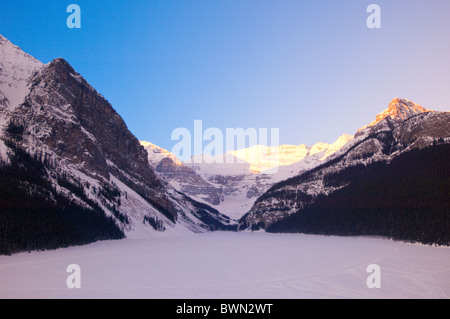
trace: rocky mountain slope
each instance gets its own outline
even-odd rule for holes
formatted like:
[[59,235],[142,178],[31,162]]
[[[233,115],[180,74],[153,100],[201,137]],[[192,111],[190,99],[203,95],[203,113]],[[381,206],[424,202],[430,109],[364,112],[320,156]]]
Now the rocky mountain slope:
[[438,140],[431,146],[410,150],[395,157],[389,162],[381,161],[351,166],[325,177],[324,182],[329,185],[347,185],[327,195],[321,194],[310,204],[285,218],[272,224],[267,228],[267,232],[285,232],[349,236],[381,236],[404,241],[419,242],[425,244],[450,245],[450,177],[450,138],[446,141]]
[[[78,206],[103,212],[105,216],[112,219],[120,230],[131,236],[141,232],[155,231],[188,230],[196,232],[230,228],[231,220],[209,206],[199,202],[176,190],[157,176],[148,162],[148,154],[107,100],[83,79],[64,59],[58,58],[45,65],[23,52],[0,35],[0,94],[2,102],[0,107],[1,129],[0,147],[3,169],[23,159],[22,167],[27,165],[25,157],[43,165],[40,178],[48,182],[48,196],[55,205],[61,196]],[[18,180],[31,198],[38,187],[28,180]],[[16,154],[24,154],[21,158]]]
[[141,141],[142,145],[147,149],[150,163],[158,175],[177,189],[200,201],[212,205],[222,213],[234,219],[238,219],[250,209],[256,199],[274,184],[298,174],[303,171],[318,165],[342,147],[354,137],[345,133],[332,144],[318,143],[310,147],[304,144],[296,145],[264,146],[260,145],[229,152],[225,154],[214,156],[203,155],[194,157],[188,162],[182,162],[172,153],[148,142]]
[[379,114],[373,122],[357,131],[354,138],[322,164],[297,176],[276,184],[260,197],[257,200],[249,212],[239,221],[239,229],[265,229],[295,213],[299,212],[312,205],[318,200],[350,185],[344,179],[333,180],[333,176],[351,167],[366,166],[379,162],[388,163],[402,154],[416,149],[420,150],[437,143],[437,141],[445,141],[450,135],[450,112],[435,112],[425,109],[410,101],[403,99],[394,99],[386,110]]
[[148,159],[155,172],[163,179],[167,181],[176,189],[200,201],[213,205],[219,205],[223,199],[223,194],[222,189],[212,184],[207,182],[193,170],[184,164],[172,153],[164,149],[149,142],[141,141],[141,143],[148,152]]

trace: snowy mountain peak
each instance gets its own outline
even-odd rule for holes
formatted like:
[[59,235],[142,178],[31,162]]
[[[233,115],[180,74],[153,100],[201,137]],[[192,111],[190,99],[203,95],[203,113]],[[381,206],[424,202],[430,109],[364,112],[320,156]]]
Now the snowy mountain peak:
[[374,126],[385,118],[389,117],[394,120],[398,120],[402,121],[414,115],[421,113],[428,112],[433,112],[423,107],[418,104],[406,99],[396,98],[392,100],[387,109],[377,115],[375,120],[367,125],[361,128],[359,131],[365,128]]
[[28,81],[32,74],[40,69],[43,65],[40,61],[27,54],[0,34],[0,111],[5,109],[11,111],[17,106],[22,103],[28,91],[27,87]]
[[[401,170],[404,162],[398,158],[409,156],[415,158],[408,165],[422,158],[413,154],[426,154],[424,152],[435,152],[431,147],[446,143],[450,135],[450,112],[440,112],[430,111],[410,101],[402,99],[394,99],[386,110],[379,114],[375,120],[357,133],[354,138],[344,135],[335,142],[338,150],[319,166],[315,165],[303,171],[298,175],[275,184],[257,199],[248,213],[240,219],[238,229],[249,229],[254,230],[265,229],[285,219],[284,230],[290,229],[296,232],[302,232],[304,228],[292,228],[291,224],[298,223],[296,227],[308,219],[286,219],[293,214],[301,214],[311,208],[311,216],[321,211],[329,211],[331,215],[320,217],[322,221],[311,222],[316,226],[335,213],[335,205],[339,205],[341,199],[334,199],[341,195],[347,196],[348,206],[363,212],[366,202],[361,200],[357,205],[352,201],[359,197],[355,193],[364,194],[372,192],[372,186],[368,187],[367,178],[362,172],[366,171],[376,175],[377,184],[380,172],[397,160],[403,162],[392,171]],[[329,150],[334,151],[331,145],[319,145],[314,150],[321,156]],[[353,186],[348,186],[353,182],[362,184],[368,191],[362,191]],[[374,200],[374,208],[379,209],[378,203],[383,196]],[[331,194],[339,194],[331,200],[327,200]],[[400,197],[399,203],[405,201],[405,197]],[[318,210],[315,205],[321,205],[327,203]],[[379,183],[379,186],[383,194],[383,184]],[[348,176],[355,176],[355,181],[349,182],[353,177]],[[424,161],[424,167],[430,166]],[[392,180],[391,176],[387,180]]]
[[341,135],[337,140],[326,148],[323,157],[319,161],[323,161],[338,151],[342,148],[350,141],[354,138],[354,137],[355,136],[344,133],[346,134]]
[[155,166],[160,163],[160,161],[164,159],[165,158],[170,158],[173,162],[174,164],[178,166],[182,166],[183,165],[181,161],[176,157],[176,155],[167,150],[147,141],[140,141],[140,143],[147,151],[150,164],[154,165]]
[[[13,77],[13,79],[17,81],[27,79],[31,76],[33,72],[42,67],[43,63],[21,50],[19,47],[13,44],[7,39],[0,34],[0,75],[5,78],[8,74]],[[8,73],[6,72],[11,71]]]
[[[159,177],[148,161],[148,153],[138,140],[127,128],[126,124],[110,103],[100,94],[63,58],[56,58],[45,65],[25,53],[2,36],[0,42],[0,157],[6,165],[14,164],[33,171],[39,166],[38,178],[30,180],[12,170],[14,182],[30,185],[26,192],[34,199],[38,196],[59,208],[67,201],[78,207],[85,208],[105,218],[114,224],[114,229],[124,236],[166,231],[183,231],[201,232],[220,229],[224,230],[234,227],[231,220],[203,202],[199,202],[180,192]],[[82,224],[92,222],[81,215]],[[104,238],[114,238],[114,230]],[[103,226],[95,223],[94,228]]]
[[396,118],[405,119],[413,115],[419,113],[428,112],[431,110],[426,109],[418,104],[406,99],[395,98],[389,105],[389,107],[383,112],[376,117],[383,117],[391,116],[392,118]]
[[238,158],[244,161],[250,165],[249,171],[258,174],[270,168],[293,164],[300,161],[306,157],[308,153],[308,147],[304,144],[299,145],[286,145],[274,146],[256,145],[252,147],[228,152],[237,158]]

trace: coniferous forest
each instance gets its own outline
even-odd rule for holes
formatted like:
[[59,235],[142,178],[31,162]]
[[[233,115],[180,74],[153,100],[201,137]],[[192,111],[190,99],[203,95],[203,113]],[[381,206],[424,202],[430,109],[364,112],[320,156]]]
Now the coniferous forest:
[[90,208],[83,207],[56,192],[53,186],[47,177],[46,168],[46,160],[41,158],[37,155],[31,156],[19,148],[15,148],[10,163],[0,163],[0,254],[11,254],[23,251],[42,250],[86,244],[100,240],[124,238],[124,233],[116,224],[112,218],[105,216],[104,212],[98,207]]
[[403,154],[395,158],[389,163],[382,162],[350,167],[338,173],[332,174],[325,177],[325,183],[336,185],[348,185],[327,196],[319,196],[314,202],[303,209],[285,219],[271,225],[267,231],[272,232],[285,232],[328,235],[362,236],[382,236],[394,239],[429,244],[450,245],[450,144],[435,143],[436,145],[420,150],[414,150]]

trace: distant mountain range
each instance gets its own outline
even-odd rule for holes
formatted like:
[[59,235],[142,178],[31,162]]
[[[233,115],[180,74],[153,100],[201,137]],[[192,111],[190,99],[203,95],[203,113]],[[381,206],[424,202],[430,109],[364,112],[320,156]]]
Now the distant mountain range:
[[49,249],[89,243],[98,240],[172,233],[199,232],[222,230],[260,230],[352,235],[357,234],[381,235],[395,238],[445,244],[449,244],[448,161],[447,153],[450,134],[450,112],[432,112],[406,99],[394,99],[386,110],[378,115],[375,121],[363,127],[353,135],[344,134],[332,144],[263,146],[259,145],[218,155],[222,158],[241,159],[239,163],[204,161],[182,162],[169,152],[149,142],[139,141],[128,129],[123,120],[106,99],[100,94],[61,57],[44,64],[27,54],[0,35],[0,255],[26,250]]
[[345,133],[332,144],[318,143],[311,147],[304,144],[296,145],[290,145],[270,146],[258,145],[215,156],[210,156],[206,159],[207,155],[200,156],[200,160],[193,158],[188,162],[182,163],[173,153],[147,142],[140,142],[148,150],[149,161],[159,176],[168,182],[177,189],[198,200],[203,201],[213,206],[224,214],[234,219],[240,219],[251,207],[256,199],[275,183],[296,175],[320,164],[350,141],[354,137]]

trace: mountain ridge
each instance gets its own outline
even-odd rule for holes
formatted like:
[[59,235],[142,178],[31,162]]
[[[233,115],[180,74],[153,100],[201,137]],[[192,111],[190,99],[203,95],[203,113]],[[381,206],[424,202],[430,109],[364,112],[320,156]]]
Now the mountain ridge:
[[369,177],[372,168],[390,164],[407,152],[420,152],[424,149],[446,143],[450,136],[450,112],[438,112],[427,109],[407,99],[396,98],[369,124],[360,128],[354,135],[344,134],[331,144],[325,143],[270,146],[258,145],[217,155],[218,163],[203,161],[182,162],[172,153],[149,142],[141,141],[136,138],[110,103],[98,92],[63,58],[57,58],[46,64],[40,62],[0,35],[0,166],[2,186],[0,190],[0,207],[6,212],[0,216],[0,237],[0,253],[60,247],[107,239],[119,239],[124,237],[157,236],[162,233],[184,233],[223,230],[267,230],[305,209],[314,207],[321,198],[332,199],[346,191],[356,181],[345,177],[347,173],[367,168]]
[[242,217],[239,223],[239,229],[264,229],[294,213],[312,205],[319,196],[327,196],[340,189],[348,186],[344,184],[340,185],[326,184],[325,177],[355,165],[368,165],[375,162],[388,162],[402,153],[417,149],[422,149],[433,144],[437,139],[450,137],[450,128],[448,124],[450,120],[450,112],[434,112],[424,109],[425,111],[419,113],[415,112],[407,118],[399,120],[390,116],[386,116],[374,125],[367,126],[356,133],[354,138],[337,152],[330,156],[328,160],[318,166],[299,175],[273,185],[270,189],[257,199],[250,211]]
[[416,114],[428,112],[436,112],[422,107],[422,106],[407,99],[401,98],[394,98],[389,104],[388,108],[383,111],[377,115],[375,120],[359,129],[358,132],[368,127],[373,127],[385,118],[389,117],[394,120],[403,120]]
[[[46,64],[40,64],[38,69],[24,69],[29,78],[20,77],[21,86],[16,86],[16,91],[4,89],[10,87],[6,81],[0,82],[0,91],[4,96],[14,94],[26,88],[26,94],[18,104],[4,106],[0,111],[2,130],[0,146],[3,166],[7,167],[19,159],[23,160],[23,166],[45,164],[38,181],[46,187],[49,198],[60,199],[67,198],[76,206],[95,210],[114,220],[118,228],[128,236],[134,236],[162,232],[202,232],[220,229],[225,230],[233,228],[231,220],[206,204],[195,201],[175,189],[156,175],[148,161],[148,154],[137,138],[129,131],[126,124],[110,103],[62,58],[57,58]],[[13,56],[12,65],[28,65],[30,57],[25,54],[15,54],[20,50],[9,42],[2,41],[1,48],[2,55]],[[25,180],[25,174],[13,176],[19,186],[29,184],[29,196],[33,196],[33,184]],[[20,153],[28,154],[21,157],[16,157]],[[1,73],[7,78],[13,75]]]
[[[232,219],[239,219],[260,195],[274,183],[295,175],[301,171],[309,169],[321,163],[351,140],[354,136],[347,134],[342,134],[333,144],[317,143],[310,147],[304,144],[271,146],[259,145],[237,150],[214,156],[204,155],[197,155],[200,159],[192,159],[188,162],[182,162],[172,153],[149,142],[141,141],[141,145],[145,146],[149,154],[149,161],[159,175],[177,189],[200,201],[210,204]],[[252,162],[252,158],[257,160]]]

